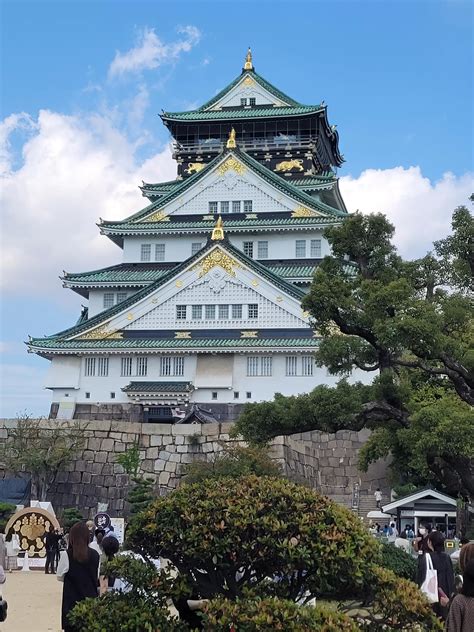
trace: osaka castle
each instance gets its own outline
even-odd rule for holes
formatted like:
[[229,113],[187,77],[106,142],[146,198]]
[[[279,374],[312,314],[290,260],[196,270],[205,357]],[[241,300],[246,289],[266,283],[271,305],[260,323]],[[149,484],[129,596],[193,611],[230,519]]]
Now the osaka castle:
[[256,72],[249,49],[241,73],[219,93],[197,109],[184,112],[162,112],[161,118],[172,138],[177,171],[176,180],[144,184],[140,187],[147,204],[123,220],[100,221],[99,230],[122,251],[120,264],[93,271],[63,273],[63,284],[89,302],[74,325],[48,337],[28,339],[28,349],[51,362],[45,386],[52,391],[51,418],[102,419],[175,422],[233,421],[246,403],[271,400],[276,392],[288,395],[308,392],[319,384],[333,382],[326,370],[315,366],[314,353],[320,341],[301,303],[318,265],[330,249],[322,234],[326,227],[340,224],[347,214],[339,189],[336,171],[343,161],[335,127],[329,124],[325,104],[303,105],[281,91]]

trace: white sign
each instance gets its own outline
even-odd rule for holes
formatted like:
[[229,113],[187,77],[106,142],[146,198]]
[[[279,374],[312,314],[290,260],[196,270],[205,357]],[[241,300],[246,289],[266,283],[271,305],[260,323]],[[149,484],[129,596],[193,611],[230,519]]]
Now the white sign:
[[120,544],[123,544],[124,540],[124,533],[125,523],[124,518],[111,518],[111,525],[114,529],[114,533],[118,540]]
[[[44,568],[45,566],[46,559],[44,558],[30,557],[28,559],[28,564],[30,568]],[[24,561],[24,557],[23,556],[17,558],[17,564],[18,568],[23,568]]]

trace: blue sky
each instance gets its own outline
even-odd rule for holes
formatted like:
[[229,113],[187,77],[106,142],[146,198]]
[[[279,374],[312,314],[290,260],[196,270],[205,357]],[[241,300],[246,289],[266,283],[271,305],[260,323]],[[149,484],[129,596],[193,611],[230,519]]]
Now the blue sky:
[[78,271],[119,263],[121,251],[99,236],[95,223],[99,217],[121,218],[145,205],[136,188],[142,179],[156,181],[172,178],[174,173],[167,146],[168,136],[156,114],[161,110],[187,110],[207,100],[239,74],[247,46],[252,46],[256,71],[302,103],[327,102],[330,122],[338,125],[341,149],[347,161],[340,170],[342,191],[351,209],[382,210],[396,223],[398,244],[407,257],[424,253],[431,240],[446,233],[452,208],[465,202],[472,185],[472,4],[461,0],[385,1],[229,2],[225,0],[184,2],[96,1],[30,2],[2,1],[1,160],[5,191],[2,206],[2,283],[1,340],[3,377],[0,416],[12,416],[23,410],[47,415],[50,394],[40,388],[48,362],[28,355],[22,343],[28,334],[41,335],[64,329],[77,319],[82,299],[61,286],[58,276],[62,270]]

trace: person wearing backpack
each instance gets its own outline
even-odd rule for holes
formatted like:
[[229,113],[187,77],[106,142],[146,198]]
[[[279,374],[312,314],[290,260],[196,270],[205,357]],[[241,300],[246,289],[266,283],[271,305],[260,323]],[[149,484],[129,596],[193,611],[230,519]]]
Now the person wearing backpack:
[[418,561],[417,584],[423,590],[423,585],[427,576],[428,570],[432,568],[436,571],[437,583],[437,600],[431,604],[434,611],[437,616],[444,621],[447,619],[449,603],[455,592],[454,573],[450,556],[444,552],[444,545],[445,539],[442,533],[433,530],[428,537],[428,545],[429,551],[420,556]]

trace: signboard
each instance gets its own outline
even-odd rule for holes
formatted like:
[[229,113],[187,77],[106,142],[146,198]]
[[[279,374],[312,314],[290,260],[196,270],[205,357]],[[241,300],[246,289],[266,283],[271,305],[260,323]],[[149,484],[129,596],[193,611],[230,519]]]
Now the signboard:
[[121,545],[123,544],[124,540],[124,533],[125,523],[124,518],[111,518],[111,525],[114,529],[114,533],[118,540]]
[[109,529],[111,525],[111,520],[110,516],[106,513],[97,513],[95,517],[94,518],[94,523],[96,527],[96,528],[100,528],[105,530],[105,531],[109,530]]

